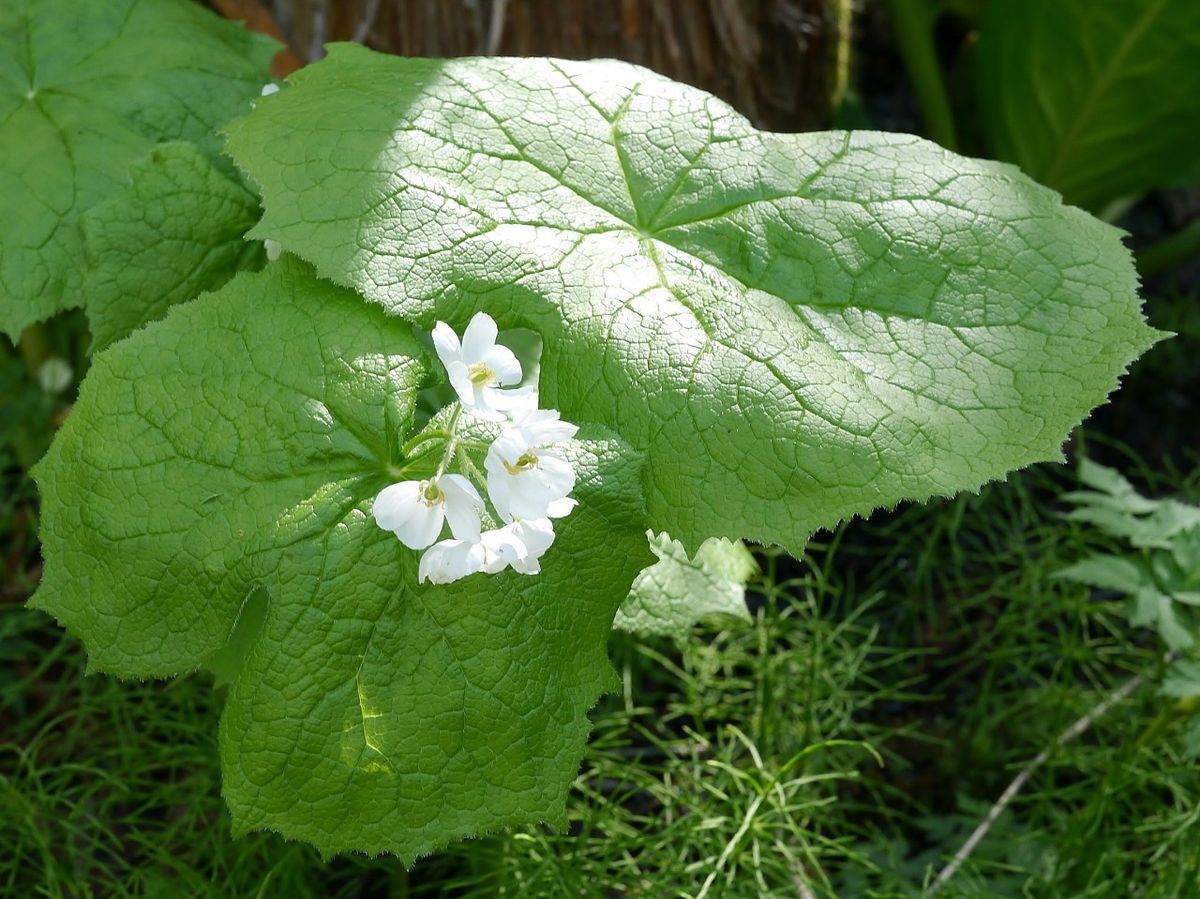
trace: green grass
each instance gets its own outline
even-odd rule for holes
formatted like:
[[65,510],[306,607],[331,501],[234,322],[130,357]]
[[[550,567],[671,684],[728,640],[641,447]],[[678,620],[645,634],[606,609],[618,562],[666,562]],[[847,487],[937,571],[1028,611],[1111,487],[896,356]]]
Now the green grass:
[[[1071,723],[1136,673],[1157,674],[1163,654],[1149,632],[1128,627],[1120,598],[1105,599],[1051,575],[1103,540],[1059,517],[1055,495],[1072,480],[1066,469],[1044,468],[972,495],[852,523],[812,545],[802,563],[769,551],[760,555],[764,573],[753,587],[754,624],[740,629],[698,631],[685,646],[613,635],[612,652],[625,689],[601,701],[586,761],[570,800],[570,829],[564,834],[540,827],[468,841],[422,861],[409,873],[392,859],[338,858],[327,864],[308,848],[263,833],[232,841],[220,795],[215,740],[219,704],[205,675],[161,683],[122,683],[103,676],[85,677],[82,651],[41,615],[8,600],[0,608],[0,855],[0,895],[7,896],[792,896],[917,897],[1019,770]],[[1194,897],[1200,880],[1200,770],[1185,751],[1180,724],[1151,728],[1164,705],[1152,685],[1143,687],[1040,769],[941,896]],[[1196,499],[1197,484],[1166,471],[1150,486]],[[37,564],[30,536],[24,562]]]

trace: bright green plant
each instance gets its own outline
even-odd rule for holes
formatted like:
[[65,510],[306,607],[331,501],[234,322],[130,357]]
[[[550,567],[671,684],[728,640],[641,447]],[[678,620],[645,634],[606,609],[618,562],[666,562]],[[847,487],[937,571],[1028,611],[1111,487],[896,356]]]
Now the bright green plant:
[[1130,596],[1129,618],[1132,624],[1155,627],[1168,647],[1176,651],[1192,649],[1200,632],[1200,618],[1195,609],[1200,606],[1200,508],[1171,499],[1153,500],[1139,494],[1126,479],[1114,470],[1084,459],[1079,466],[1080,478],[1089,489],[1071,492],[1063,497],[1077,506],[1067,518],[1093,525],[1103,533],[1128,543],[1137,555],[1098,553],[1061,570],[1059,577]]
[[[220,142],[215,129],[245,110],[264,85],[274,45],[269,41],[184,0],[12,0],[0,6],[0,210],[0,329],[16,339],[25,327],[63,310],[87,304],[94,286],[86,283],[89,254],[109,268],[133,257],[152,292],[144,303],[126,300],[144,316],[118,322],[132,328],[161,310],[162,299],[188,275],[173,255],[182,249],[170,242],[178,225],[168,228],[156,253],[140,251],[136,243],[146,234],[108,226],[148,215],[145,224],[153,227],[157,215],[181,213],[195,231],[188,241],[214,227],[212,219],[232,214],[239,223],[246,203],[239,198],[218,202],[210,176],[199,169],[205,156],[235,179],[228,162],[219,162]],[[185,141],[196,146],[192,172],[177,169],[162,173],[174,183],[154,184],[153,168],[181,151],[153,148],[162,141]],[[209,270],[205,279],[189,282],[200,289],[216,286],[237,268],[216,269],[216,258],[196,258],[201,244],[193,243],[181,252]],[[84,222],[85,213],[104,202],[138,206],[100,212],[89,230]],[[94,329],[104,343],[113,338],[112,326],[103,322]],[[132,191],[129,186],[132,166],[140,166]]]
[[[1064,435],[1113,390],[1123,369],[1159,337],[1141,317],[1133,267],[1117,233],[1006,166],[961,158],[911,136],[837,133],[788,136],[761,133],[715,98],[630,65],[539,60],[403,60],[343,46],[228,128],[233,159],[260,193],[264,214],[249,236],[278,242],[285,255],[188,303],[180,284],[199,262],[143,278],[102,257],[130,251],[91,226],[107,340],[54,447],[35,472],[43,494],[44,582],[33,601],[85,641],[93,669],[131,677],[166,676],[209,666],[227,686],[220,736],[224,789],[238,831],[269,827],[330,852],[354,849],[412,858],[458,837],[541,818],[558,824],[589,726],[586,712],[614,679],[603,648],[620,605],[655,578],[646,532],[657,534],[660,561],[698,562],[708,538],[748,538],[800,551],[813,530],[883,505],[968,490],[1037,460],[1060,458]],[[482,310],[508,332],[533,332],[541,342],[536,396],[581,429],[554,449],[573,469],[575,510],[558,520],[537,572],[482,569],[447,584],[425,584],[414,542],[377,527],[376,498],[394,483],[418,482],[426,503],[443,502],[440,480],[450,470],[484,490],[474,453],[498,438],[448,407],[431,415],[417,395],[429,387],[490,388],[499,369],[445,363],[442,322],[458,333]],[[120,203],[95,209],[95,222],[194,219],[172,231],[193,261],[208,241],[239,267],[259,264],[207,222],[216,195],[240,222],[252,206],[192,152],[168,146],[136,171],[132,187],[179,176],[195,187],[146,191],[170,199],[173,215],[126,216]],[[116,341],[144,308],[156,315],[175,302],[165,318]],[[538,464],[531,454],[505,461],[514,475]],[[749,573],[743,564],[721,574],[727,589]],[[687,626],[699,610],[683,606],[671,627]]]

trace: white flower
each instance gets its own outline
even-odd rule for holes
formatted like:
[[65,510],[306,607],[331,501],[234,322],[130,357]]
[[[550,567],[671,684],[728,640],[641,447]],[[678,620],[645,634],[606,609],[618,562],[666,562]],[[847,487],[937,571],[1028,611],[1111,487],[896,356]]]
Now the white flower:
[[282,246],[280,242],[269,238],[263,241],[265,253],[268,261],[275,261],[280,258],[282,251]]
[[429,547],[423,555],[419,565],[419,581],[423,583],[427,580],[435,584],[446,584],[460,579],[484,569],[486,550],[482,542],[451,539],[441,541]]
[[440,479],[425,481],[406,481],[388,486],[377,495],[371,511],[380,528],[394,532],[401,542],[413,549],[423,549],[434,543],[441,534],[444,523],[448,520],[453,534],[458,540],[478,542],[480,534],[480,517],[484,504],[477,490],[464,476],[446,473]]
[[572,466],[554,447],[531,443],[528,432],[520,428],[506,428],[492,443],[485,458],[488,492],[493,505],[504,521],[510,522],[516,519],[534,520],[548,517],[554,504],[566,498],[575,485],[576,475]]
[[554,446],[577,434],[578,426],[561,420],[557,410],[541,410],[527,405],[514,410],[512,424],[504,429],[489,448],[485,461],[489,497],[506,523],[518,519],[534,520],[549,517],[561,517],[568,514],[575,502],[565,499],[575,484],[575,470]]
[[561,420],[558,410],[536,408],[537,397],[534,393],[532,405],[528,405],[527,401],[513,407],[511,411],[512,422],[511,429],[518,430],[530,447],[549,446],[571,439],[578,431],[578,426]]
[[510,567],[522,574],[532,575],[540,573],[539,559],[553,543],[555,538],[552,523],[548,517],[532,520],[517,520],[501,528],[487,531],[481,535],[481,545],[487,550],[481,571],[495,573]]
[[540,573],[540,558],[554,542],[555,536],[552,523],[548,517],[531,521],[519,520],[500,528],[483,532],[477,541],[450,539],[438,542],[429,547],[423,555],[419,567],[419,581],[440,584],[450,583],[478,572],[497,573],[509,567],[522,574],[533,575]]
[[495,321],[487,313],[479,312],[472,318],[465,331],[461,342],[451,327],[442,321],[437,322],[432,334],[437,353],[446,368],[450,380],[463,406],[486,419],[501,420],[505,418],[506,401],[521,399],[505,395],[511,393],[498,388],[519,383],[523,374],[520,365],[511,350],[495,343],[498,331]]

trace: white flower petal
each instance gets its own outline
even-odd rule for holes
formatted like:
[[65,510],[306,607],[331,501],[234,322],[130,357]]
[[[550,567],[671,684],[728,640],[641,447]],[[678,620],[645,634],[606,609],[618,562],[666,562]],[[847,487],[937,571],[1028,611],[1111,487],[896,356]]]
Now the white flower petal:
[[482,570],[486,555],[485,547],[480,542],[451,539],[438,542],[425,551],[419,563],[419,581],[440,584],[450,583]]
[[462,343],[462,358],[468,364],[483,361],[486,353],[494,347],[498,332],[498,328],[493,318],[485,312],[478,312],[472,318],[464,332]]
[[490,475],[494,470],[498,472],[506,472],[506,465],[515,466],[520,458],[531,448],[524,436],[518,429],[505,428],[490,445],[485,458],[485,466]]
[[380,528],[393,531],[408,521],[417,510],[417,506],[421,504],[420,496],[421,482],[413,480],[389,485],[378,494],[373,502],[372,514]]
[[505,522],[512,522],[513,516],[510,510],[512,499],[511,491],[512,477],[501,468],[500,473],[494,473],[489,469],[487,476],[487,487],[489,498],[493,506]]
[[516,521],[501,528],[484,532],[481,536],[481,542],[487,551],[483,570],[493,574],[510,566],[516,571],[525,574],[536,574],[540,572],[539,560],[554,541],[553,526],[549,519]]
[[572,465],[566,460],[554,453],[543,450],[539,453],[537,469],[541,472],[546,489],[555,493],[554,499],[565,497],[574,488],[576,481],[576,474]]
[[515,427],[521,431],[530,446],[547,446],[570,439],[578,432],[578,426],[561,420],[559,410],[547,409],[538,409],[534,406],[514,411],[512,416]]
[[445,516],[455,537],[461,541],[478,541],[480,536],[480,517],[485,503],[472,483],[464,476],[456,474],[447,474],[442,477],[439,484],[445,496]]
[[490,400],[492,408],[505,412],[509,417],[514,417],[537,407],[538,399],[537,387],[533,385],[528,385],[521,387],[508,389],[496,390]]
[[506,428],[491,444],[485,458],[489,496],[503,520],[511,522],[514,518],[535,519],[548,517],[551,504],[566,497],[573,488],[576,480],[574,469],[569,462],[551,450],[531,448],[524,428]]
[[473,386],[473,392],[470,400],[464,400],[464,407],[469,408],[476,415],[486,420],[493,421],[504,421],[507,417],[506,412],[500,411],[495,400],[503,391],[491,386]]
[[454,360],[446,364],[446,368],[449,380],[460,400],[464,406],[475,409],[477,393],[474,386],[471,382],[467,365],[461,361]]
[[413,549],[422,549],[434,542],[440,533],[444,520],[444,509],[442,503],[427,504],[422,495],[426,482],[406,481],[385,488],[377,496],[372,505],[372,513],[380,527],[393,532],[401,542]]
[[547,517],[553,519],[563,518],[569,515],[578,504],[578,501],[572,498],[565,497],[550,503],[547,508]]
[[[432,338],[438,357],[448,370],[453,362],[462,362],[462,350],[458,337],[450,326],[444,322],[438,321],[433,329]],[[465,374],[465,364],[463,368]]]
[[436,541],[440,535],[445,521],[445,512],[443,503],[426,504],[422,499],[416,503],[416,510],[409,519],[393,531],[403,544],[413,549],[424,549]]
[[522,370],[520,364],[511,350],[503,345],[495,345],[489,349],[479,361],[493,372],[499,385],[509,385],[519,383],[522,376]]
[[261,88],[260,96],[265,97],[273,94],[279,92],[280,86],[274,83],[268,83]]

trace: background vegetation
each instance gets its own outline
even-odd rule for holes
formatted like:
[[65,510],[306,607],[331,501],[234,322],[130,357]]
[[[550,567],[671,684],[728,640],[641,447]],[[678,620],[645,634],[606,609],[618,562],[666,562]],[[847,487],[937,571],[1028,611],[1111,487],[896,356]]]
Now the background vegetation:
[[[570,803],[569,832],[538,828],[480,838],[425,859],[409,872],[392,859],[326,859],[268,833],[233,839],[221,797],[215,743],[218,702],[206,675],[144,684],[88,675],[80,647],[42,615],[22,607],[39,580],[36,491],[23,472],[43,451],[85,366],[82,317],[72,314],[45,331],[47,344],[6,345],[0,368],[2,488],[0,498],[0,896],[743,896],[1192,897],[1200,895],[1200,740],[1189,739],[1191,707],[1159,692],[1170,659],[1156,632],[1130,624],[1125,596],[1058,579],[1055,573],[1095,551],[1126,552],[1119,542],[1067,517],[1062,493],[1078,486],[1074,467],[1042,466],[968,496],[884,512],[819,535],[799,561],[762,547],[749,593],[753,624],[729,629],[699,628],[684,642],[611,638],[624,692],[606,698],[594,712],[595,732]],[[1141,254],[1150,323],[1179,335],[1141,360],[1113,401],[1080,429],[1069,448],[1122,470],[1146,494],[1199,503],[1197,386],[1200,382],[1200,263],[1195,259],[1197,191],[1148,181],[1118,195],[1088,184],[1079,196],[1127,230]],[[1011,146],[973,110],[975,39],[990,26],[983,3],[896,3],[867,5],[858,13],[852,88],[838,114],[843,123],[920,131],[980,154],[1004,155]],[[944,887],[933,881],[1012,780],[1041,754],[1047,757]],[[1100,711],[1087,731],[1060,745],[1059,736],[1083,716]],[[51,355],[71,366],[65,386],[41,365]]]

